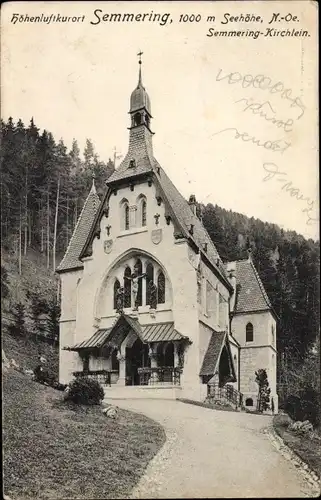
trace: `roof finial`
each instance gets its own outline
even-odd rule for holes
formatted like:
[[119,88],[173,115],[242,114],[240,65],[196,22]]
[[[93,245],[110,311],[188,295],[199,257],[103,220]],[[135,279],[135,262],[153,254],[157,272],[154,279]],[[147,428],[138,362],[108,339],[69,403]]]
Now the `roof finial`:
[[92,175],[92,183],[91,192],[97,193],[96,192],[95,181],[96,175],[95,177],[95,172],[93,172]]
[[139,58],[139,62],[138,60],[139,66],[139,77],[138,86],[142,85],[142,79],[141,68],[142,62],[141,57],[143,54],[144,53],[140,50],[137,55]]

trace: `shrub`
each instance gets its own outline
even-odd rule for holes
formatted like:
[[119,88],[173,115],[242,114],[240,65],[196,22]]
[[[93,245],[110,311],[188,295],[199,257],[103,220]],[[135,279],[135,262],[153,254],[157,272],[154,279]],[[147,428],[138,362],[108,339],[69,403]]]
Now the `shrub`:
[[98,382],[94,380],[87,377],[81,377],[83,378],[78,378],[71,382],[69,386],[69,391],[64,398],[77,404],[92,405],[100,404],[104,397],[104,391]]
[[34,379],[35,381],[40,383],[45,384],[45,383],[51,386],[53,386],[54,380],[54,376],[51,374],[49,372],[46,368],[44,368],[42,364],[38,364],[34,371]]
[[280,413],[274,417],[274,421],[279,427],[288,428],[293,422],[289,415],[287,414]]
[[21,336],[23,337],[25,336],[27,332],[25,322],[25,307],[22,303],[18,302],[13,308],[12,313],[13,319],[13,323],[10,324],[8,328],[10,334],[17,337]]
[[308,420],[314,425],[318,426],[320,422],[320,403],[317,392],[310,388],[307,388],[298,395],[290,395],[287,399],[285,403],[285,410],[290,416],[293,420],[298,421],[303,421]]

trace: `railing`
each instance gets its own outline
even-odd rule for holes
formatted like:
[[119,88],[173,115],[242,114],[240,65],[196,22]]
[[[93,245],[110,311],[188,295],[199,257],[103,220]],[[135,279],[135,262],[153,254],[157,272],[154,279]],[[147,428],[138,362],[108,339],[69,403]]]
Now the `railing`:
[[235,407],[243,407],[243,394],[235,389],[233,386],[226,384],[225,386],[221,387],[217,385],[208,385],[208,398],[215,402],[215,400],[223,402],[225,401],[231,404],[235,405]]
[[113,371],[101,370],[90,370],[88,371],[77,371],[73,372],[73,374],[76,378],[83,377],[87,377],[95,380],[99,383],[103,385],[107,385],[111,386],[111,377],[112,373],[115,373]]
[[168,384],[175,385],[180,385],[180,379],[181,369],[177,367],[155,367],[153,368],[145,367],[143,368],[138,368],[139,380],[140,385],[164,385]]

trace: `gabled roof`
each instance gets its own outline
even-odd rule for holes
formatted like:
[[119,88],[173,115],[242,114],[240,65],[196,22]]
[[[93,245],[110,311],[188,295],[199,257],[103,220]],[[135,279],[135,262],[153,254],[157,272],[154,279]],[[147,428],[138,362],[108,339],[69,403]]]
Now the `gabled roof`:
[[[131,179],[142,175],[143,174],[152,173],[155,160],[154,159],[152,149],[152,133],[144,125],[136,128],[131,129],[128,151],[125,157],[117,168],[108,179],[107,184],[111,185],[117,182],[127,179]],[[134,167],[129,166],[132,160],[135,160]]]
[[236,378],[234,365],[229,344],[228,334],[224,331],[217,332],[213,330],[207,350],[205,354],[200,372],[200,376],[213,376],[219,369],[219,362],[224,346],[226,347],[229,359],[229,363],[231,368],[232,373],[231,374],[235,382]]
[[[119,167],[108,180],[108,185],[114,185],[118,181],[130,180],[136,175],[149,174],[154,179],[157,189],[167,205],[171,216],[181,232],[183,237],[187,238],[201,253],[203,259],[208,260],[224,280],[227,287],[231,288],[224,265],[215,246],[201,221],[192,211],[187,201],[181,194],[155,159],[150,157],[150,151],[146,151],[138,164],[139,170],[128,168],[128,164],[130,155],[126,155],[124,160]],[[85,253],[92,240],[95,227],[98,226],[105,205],[111,193],[111,189],[109,189],[106,194],[92,226],[82,250],[81,254]]]
[[92,187],[85,202],[76,225],[65,254],[57,269],[57,272],[62,272],[64,271],[83,268],[83,263],[79,260],[79,256],[88,236],[88,234],[93,223],[100,203],[99,197],[97,193],[93,182]]
[[221,352],[224,343],[226,332],[214,332],[213,330],[207,350],[205,354],[200,372],[200,376],[214,375],[217,368],[217,366]]
[[[177,189],[161,166],[157,162],[157,172],[155,175],[166,199],[172,209],[179,224],[188,238],[193,241],[202,254],[207,257],[210,262],[217,268],[219,272],[227,282],[227,275],[224,265],[214,244],[200,219],[193,213],[187,201]],[[205,253],[204,246],[208,246]]]
[[235,277],[236,279],[236,298],[234,310],[234,313],[242,313],[267,310],[273,310],[272,306],[259,276],[251,259],[242,260],[236,261]]

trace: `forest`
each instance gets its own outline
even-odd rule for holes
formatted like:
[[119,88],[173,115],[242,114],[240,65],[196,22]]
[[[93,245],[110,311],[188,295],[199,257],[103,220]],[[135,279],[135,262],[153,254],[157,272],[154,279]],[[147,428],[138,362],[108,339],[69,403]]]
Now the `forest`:
[[[15,122],[11,117],[7,122],[1,121],[1,163],[2,167],[1,186],[1,222],[2,248],[16,257],[20,275],[22,271],[22,259],[30,250],[38,252],[45,256],[47,269],[54,272],[67,246],[86,197],[90,189],[94,175],[97,192],[101,196],[105,189],[105,181],[114,170],[114,161],[105,162],[99,159],[92,141],[88,139],[82,155],[75,138],[69,152],[62,139],[56,141],[52,134],[45,130],[41,132],[32,119],[27,127],[20,119]],[[240,214],[209,203],[198,207],[198,211],[208,232],[224,261],[246,258],[248,247],[252,249],[253,260],[279,319],[277,336],[278,360],[278,379],[280,385],[288,383],[289,374],[302,365],[318,343],[319,335],[319,271],[320,267],[319,242],[308,240],[294,231],[286,231],[273,224]]]

